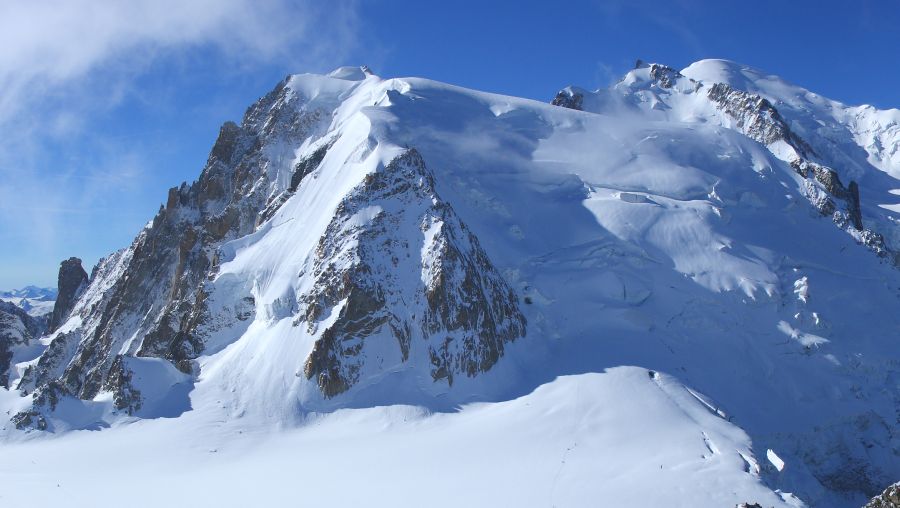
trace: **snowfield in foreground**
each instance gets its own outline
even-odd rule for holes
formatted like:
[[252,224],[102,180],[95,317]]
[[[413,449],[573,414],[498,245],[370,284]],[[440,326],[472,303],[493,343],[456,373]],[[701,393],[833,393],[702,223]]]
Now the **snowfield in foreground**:
[[292,75],[249,109],[240,125],[226,122],[198,181],[171,189],[165,204],[128,247],[102,260],[87,279],[76,257],[63,263],[74,276],[62,322],[43,338],[9,342],[8,390],[0,390],[3,411],[0,504],[179,505],[318,504],[384,506],[733,506],[744,502],[770,506],[857,507],[900,477],[900,344],[900,136],[900,112],[843,106],[753,69],[722,60],[704,60],[680,72],[662,65],[639,65],[609,90],[563,89],[550,104],[474,91],[419,78],[380,79],[365,68],[342,68],[328,75]]
[[[399,406],[338,411],[327,415],[309,415],[299,428],[280,428],[275,424],[187,413],[181,419],[144,421],[101,432],[82,431],[32,443],[5,445],[0,474],[12,488],[0,492],[0,502],[9,506],[28,505],[38,500],[45,506],[94,507],[108,500],[126,500],[129,506],[422,506],[663,506],[730,506],[749,500],[768,506],[796,506],[790,495],[776,496],[745,471],[757,469],[747,435],[712,412],[674,380],[634,367],[618,367],[606,372],[563,377],[538,388],[534,393],[507,402],[468,405],[458,412],[429,414],[417,407]],[[194,401],[209,405],[215,400]]]

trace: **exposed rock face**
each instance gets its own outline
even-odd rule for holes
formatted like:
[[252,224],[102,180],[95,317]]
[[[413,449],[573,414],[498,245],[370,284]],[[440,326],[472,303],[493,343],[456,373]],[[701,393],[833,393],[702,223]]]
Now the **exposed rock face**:
[[860,198],[858,185],[855,181],[851,181],[848,187],[847,200],[850,220],[856,230],[860,231],[864,229],[860,205]]
[[552,105],[563,107],[570,109],[579,110],[579,111],[583,109],[583,94],[580,93],[570,88],[567,88],[560,91],[551,102]]
[[28,342],[40,336],[42,329],[41,324],[29,315],[22,309],[12,303],[0,301],[0,386],[9,388],[9,370],[13,354],[12,350],[15,346],[28,344]]
[[[900,267],[900,253],[895,252],[888,248],[882,235],[865,227],[862,217],[858,184],[853,180],[846,188],[842,183],[837,173],[831,168],[803,159],[796,159],[791,162],[791,167],[801,176],[807,179],[806,186],[806,195],[815,208],[824,216],[830,217],[838,227],[851,231],[857,242],[865,246],[874,252],[880,257],[887,259],[895,266]],[[843,210],[838,210],[833,199],[844,201]]]
[[472,377],[491,368],[502,355],[506,344],[525,334],[525,319],[519,310],[516,297],[489,260],[476,239],[452,208],[435,193],[433,178],[417,150],[411,149],[377,173],[372,174],[340,204],[336,215],[318,244],[314,266],[316,285],[301,300],[301,315],[312,332],[320,325],[324,316],[338,315],[322,333],[303,369],[307,378],[314,378],[326,398],[335,396],[351,388],[372,365],[389,358],[394,362],[406,362],[415,349],[423,349],[431,365],[430,374],[435,381],[445,379],[452,384],[456,375]]
[[51,317],[48,324],[48,328],[51,332],[57,329],[66,319],[74,306],[77,299],[86,287],[88,282],[88,275],[82,267],[81,259],[73,257],[62,262],[60,268],[58,276],[58,294]]
[[142,400],[140,391],[135,388],[131,382],[133,374],[126,366],[122,355],[117,355],[111,366],[109,374],[106,379],[104,388],[113,393],[113,400],[115,408],[119,410],[126,410],[129,416],[141,408]]
[[77,334],[57,333],[44,352],[39,358],[37,364],[28,366],[25,370],[17,386],[23,396],[31,393],[38,387],[45,385],[62,374],[67,362],[71,357],[77,344]]
[[[238,296],[229,316],[210,311],[208,285],[219,269],[220,246],[229,241],[245,237],[273,217],[323,161],[334,141],[324,137],[333,111],[309,105],[287,80],[249,109],[241,124],[225,123],[197,182],[170,189],[165,205],[128,248],[100,261],[85,289],[86,275],[74,277],[77,260],[67,261],[60,279],[60,318],[77,314],[82,324],[55,336],[42,356],[25,371],[17,387],[33,397],[34,407],[16,417],[17,426],[46,426],[48,414],[62,397],[94,398],[101,391],[112,393],[115,408],[132,414],[142,408],[142,395],[129,369],[128,357],[152,357],[167,360],[185,375],[197,373],[193,360],[204,351],[208,334],[254,316],[253,295]],[[516,297],[487,258],[476,238],[435,191],[432,176],[418,152],[410,150],[379,171],[370,175],[344,199],[310,262],[316,283],[296,298],[301,311],[294,320],[319,336],[310,357],[301,359],[305,377],[313,380],[327,399],[353,388],[363,374],[377,377],[385,365],[400,365],[416,354],[433,380],[451,383],[460,376],[474,376],[491,368],[502,355],[506,344],[525,334],[525,319],[519,311]],[[305,156],[297,158],[294,150],[304,142],[312,144]],[[82,295],[77,303],[67,295]]]
[[683,77],[679,71],[667,66],[654,63],[649,66],[650,77],[658,81],[661,87],[665,88],[669,88],[673,87],[677,79]]
[[793,132],[776,109],[769,101],[757,95],[734,89],[725,83],[716,83],[710,87],[707,94],[710,100],[717,104],[721,110],[735,120],[737,129],[753,139],[767,146],[778,141],[783,141],[796,150],[801,156],[806,157],[814,153],[811,147]]
[[36,410],[28,410],[20,412],[13,416],[10,420],[15,426],[16,428],[21,430],[28,429],[33,429],[42,431],[47,429],[48,425],[44,416]]
[[[735,130],[764,145],[777,156],[789,163],[796,172],[806,179],[805,192],[810,202],[822,216],[830,217],[837,226],[851,234],[854,239],[894,265],[900,268],[900,251],[893,250],[886,244],[884,236],[874,230],[866,228],[863,218],[859,186],[854,180],[844,186],[837,171],[821,163],[820,157],[808,142],[798,135],[772,103],[762,96],[737,89],[725,83],[700,83],[667,66],[638,60],[635,67],[638,76],[620,89],[625,96],[639,95],[638,103],[652,104],[654,109],[667,110],[666,101],[682,94],[692,94],[705,89],[705,96],[723,116],[725,126]],[[585,105],[585,94],[570,86],[560,91],[551,104],[583,111]],[[598,96],[603,98],[607,91],[597,91]],[[600,103],[610,102],[605,97]]]
[[[225,241],[252,233],[267,202],[279,194],[274,167],[293,156],[290,141],[297,142],[320,130],[324,111],[305,107],[288,86],[287,79],[247,110],[241,125],[225,122],[198,181],[190,185],[184,184],[169,191],[166,203],[128,248],[100,261],[86,288],[87,277],[76,258],[65,261],[60,272],[59,295],[53,323],[57,327],[70,312],[84,318],[80,328],[57,336],[37,363],[24,376],[19,386],[27,393],[32,389],[36,407],[47,407],[45,392],[91,399],[103,388],[117,394],[116,405],[131,410],[139,407],[139,393],[127,389],[128,376],[117,359],[122,355],[149,356],[167,359],[183,372],[192,373],[192,359],[203,351],[204,344],[197,327],[205,321],[205,282],[216,269],[216,248]],[[294,189],[302,175],[290,182]],[[19,420],[37,422],[35,417]]]
[[[817,156],[812,147],[792,131],[776,108],[767,100],[757,95],[737,90],[726,84],[717,83],[710,87],[707,95],[724,113],[735,120],[737,129],[749,137],[771,148],[774,143],[783,142],[793,149],[796,155],[790,162],[791,167],[801,176],[809,180],[806,185],[806,194],[813,206],[824,216],[831,217],[838,227],[850,231],[858,243],[866,246],[880,257],[888,259],[896,266],[900,266],[900,253],[894,252],[886,246],[882,235],[865,227],[862,216],[859,186],[854,180],[846,186],[842,183],[836,170],[808,159]],[[833,199],[844,201],[843,210],[838,210]]]
[[[284,84],[249,110],[242,124],[225,123],[199,181],[171,189],[165,205],[128,248],[101,261],[69,315],[79,317],[53,335],[45,353],[29,366],[18,386],[34,405],[12,418],[18,427],[45,429],[75,412],[53,410],[80,406],[73,397],[96,398],[82,407],[152,417],[153,395],[145,368],[160,365],[188,379],[197,373],[197,355],[210,354],[197,402],[222,389],[224,410],[233,416],[260,400],[281,415],[367,403],[412,380],[423,394],[476,399],[496,387],[470,382],[509,353],[529,324],[555,357],[522,354],[525,382],[641,358],[654,362],[651,381],[677,369],[725,395],[762,434],[775,430],[769,422],[799,420],[796,435],[767,436],[791,463],[784,476],[797,471],[836,494],[876,493],[894,473],[889,455],[876,456],[895,442],[890,398],[895,365],[876,359],[888,343],[864,335],[897,328],[871,302],[893,299],[894,274],[866,261],[850,278],[816,250],[838,246],[825,228],[814,227],[799,190],[804,190],[818,211],[875,250],[879,236],[863,228],[858,185],[817,159],[793,158],[799,179],[757,144],[722,127],[741,129],[792,156],[799,144],[770,102],[724,89],[713,103],[703,87],[665,66],[644,66],[638,79],[623,80],[631,95],[605,96],[607,106],[635,115],[627,122],[519,103],[516,115],[498,114],[503,100],[483,95],[476,100],[420,82],[397,82],[348,94],[314,76],[305,86],[326,96],[316,103]],[[573,109],[600,107],[605,101],[570,88],[553,103]],[[500,270],[522,288],[529,323]],[[783,415],[741,404],[765,395]],[[873,417],[839,425],[829,419],[872,409]],[[652,237],[631,226],[660,213]],[[668,107],[666,100],[677,93],[687,97],[694,109]],[[601,143],[594,154],[584,146],[610,134],[622,148]],[[807,306],[807,274],[821,288]],[[515,368],[487,379],[517,383]],[[631,156],[638,171],[611,172]],[[688,112],[709,126],[667,117]],[[846,306],[867,289],[873,299]],[[786,303],[794,294],[802,295],[803,307]],[[812,441],[827,443],[827,449],[808,451]],[[655,180],[651,189],[638,186],[646,176]],[[804,419],[802,411],[821,408],[821,413]],[[788,193],[788,208],[773,207]],[[745,457],[748,472],[759,467]]]
[[900,481],[888,487],[880,494],[869,501],[864,508],[900,508]]

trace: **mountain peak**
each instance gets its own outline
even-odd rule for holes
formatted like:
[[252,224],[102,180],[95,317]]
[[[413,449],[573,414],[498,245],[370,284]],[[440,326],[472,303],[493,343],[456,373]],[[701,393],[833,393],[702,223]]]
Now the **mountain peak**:
[[[417,79],[380,80],[362,67],[291,76],[249,108],[241,125],[226,123],[197,181],[171,190],[166,204],[128,247],[101,261],[88,280],[76,258],[63,263],[57,330],[42,339],[8,341],[9,381],[22,396],[0,409],[15,415],[3,432],[111,427],[116,433],[136,418],[170,418],[129,432],[159,429],[167,446],[206,440],[235,443],[241,430],[310,423],[327,437],[334,422],[367,421],[402,429],[433,412],[448,412],[417,426],[421,431],[475,415],[472,435],[443,442],[494,450],[481,433],[485,423],[534,443],[553,433],[552,452],[516,454],[542,476],[582,486],[627,471],[665,497],[691,483],[689,506],[799,506],[784,494],[788,488],[804,498],[877,493],[900,469],[888,451],[896,440],[895,343],[900,272],[889,262],[900,238],[888,178],[866,159],[882,152],[857,137],[874,124],[846,109],[827,109],[811,99],[791,102],[790,90],[727,61],[707,61],[680,72],[663,64],[641,64],[611,89],[592,92],[569,86],[550,105]],[[741,76],[767,93],[761,96],[736,86]],[[736,85],[695,81],[697,73],[731,80]],[[308,464],[333,476],[312,451]],[[503,441],[505,458],[519,446]],[[564,448],[565,475],[556,462]]]
[[665,89],[674,87],[680,78],[685,77],[677,70],[664,64],[654,63],[648,63],[638,60],[634,68],[625,74],[617,86],[622,86],[632,89],[640,89],[655,85]]
[[693,63],[681,71],[682,74],[696,81],[709,84],[718,83],[723,83],[738,89],[754,93],[758,93],[767,88],[779,87],[783,93],[790,88],[800,88],[788,83],[779,77],[753,67],[726,59],[704,59]]
[[351,81],[361,81],[374,74],[368,66],[363,65],[363,66],[340,66],[326,75],[330,77]]

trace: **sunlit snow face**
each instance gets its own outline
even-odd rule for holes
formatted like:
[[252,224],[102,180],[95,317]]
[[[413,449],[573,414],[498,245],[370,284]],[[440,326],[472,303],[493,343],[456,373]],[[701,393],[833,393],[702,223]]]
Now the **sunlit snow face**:
[[[63,438],[60,449],[19,447],[11,453],[41,458],[41,467],[66,468],[68,479],[89,440],[104,478],[124,473],[103,468],[119,439],[131,441],[150,470],[173,457],[213,485],[226,473],[273,463],[320,486],[310,497],[334,495],[335,467],[353,476],[366,494],[396,475],[413,480],[410,493],[432,492],[439,480],[420,466],[435,458],[473,486],[447,494],[460,503],[506,484],[523,505],[545,497],[548,504],[603,498],[629,501],[638,490],[648,500],[695,484],[684,496],[694,506],[720,506],[754,500],[773,506],[797,506],[793,495],[769,491],[768,484],[817,492],[836,464],[866,456],[864,441],[886,450],[891,444],[883,430],[894,416],[888,341],[900,324],[893,309],[898,273],[843,226],[814,206],[810,188],[825,192],[823,183],[789,164],[799,151],[787,137],[765,145],[745,120],[776,118],[753,97],[737,94],[746,111],[727,111],[690,78],[691,68],[665,86],[637,71],[615,88],[584,97],[584,112],[469,90],[422,79],[383,80],[362,70],[342,68],[328,76],[294,75],[258,106],[225,155],[212,157],[203,197],[186,185],[143,231],[134,246],[104,261],[69,320],[54,337],[15,351],[14,375],[58,361],[50,379],[70,368],[70,379],[84,383],[80,351],[101,370],[116,365],[95,394],[81,399],[63,394],[56,411],[8,391],[0,400],[15,415],[34,409],[51,431],[119,426],[107,432]],[[127,282],[148,253],[173,253],[136,285]],[[416,152],[428,170],[390,180],[396,162]],[[512,340],[496,341],[503,319],[520,312],[525,329]],[[286,483],[276,470],[252,495],[283,495]],[[859,187],[874,194],[886,174],[870,167]],[[867,226],[886,219],[871,201],[864,208]],[[42,485],[21,463],[7,474]],[[462,365],[472,356],[488,361],[448,374],[447,365]],[[294,425],[300,427],[262,442],[255,436]],[[435,308],[446,309],[439,327],[428,316]],[[740,74],[772,92],[771,80]],[[890,470],[890,460],[872,459],[873,469]],[[245,159],[231,157],[234,146],[248,149]],[[358,502],[356,488],[339,492]]]

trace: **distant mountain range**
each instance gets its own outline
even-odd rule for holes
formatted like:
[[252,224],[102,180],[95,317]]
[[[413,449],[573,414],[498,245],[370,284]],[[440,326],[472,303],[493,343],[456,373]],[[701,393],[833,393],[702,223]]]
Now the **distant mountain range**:
[[23,288],[4,291],[0,291],[0,298],[5,299],[18,298],[22,298],[45,301],[55,299],[57,294],[57,289],[55,288],[43,287],[45,288],[30,285]]
[[23,288],[5,291],[0,291],[0,300],[12,303],[18,306],[34,317],[40,317],[52,313],[57,294],[57,288],[39,287],[30,285]]

